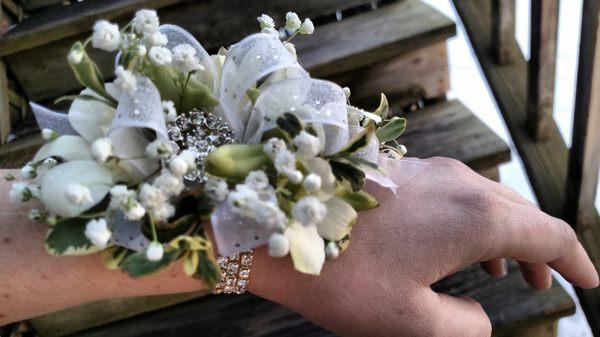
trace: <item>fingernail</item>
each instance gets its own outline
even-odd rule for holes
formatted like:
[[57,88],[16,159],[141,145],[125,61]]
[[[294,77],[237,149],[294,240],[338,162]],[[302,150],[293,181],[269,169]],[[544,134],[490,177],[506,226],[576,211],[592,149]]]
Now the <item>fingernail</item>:
[[508,268],[507,261],[505,260],[503,260],[501,266],[501,275],[502,277],[506,276],[508,272]]

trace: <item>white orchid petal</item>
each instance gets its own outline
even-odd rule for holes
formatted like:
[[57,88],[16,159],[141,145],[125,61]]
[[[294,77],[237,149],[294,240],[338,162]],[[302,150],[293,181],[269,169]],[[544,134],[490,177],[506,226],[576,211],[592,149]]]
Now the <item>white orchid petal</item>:
[[[50,212],[65,217],[73,217],[78,215],[100,202],[107,194],[113,182],[113,178],[110,170],[99,164],[93,161],[85,160],[77,160],[59,165],[47,172],[42,181],[42,185],[40,197]],[[75,205],[68,200],[66,190],[72,184],[78,184],[87,187],[90,191],[92,202],[81,204],[83,205]]]
[[[146,149],[151,142],[144,133],[144,130],[137,128],[122,128],[114,130],[110,133],[109,138],[113,144],[116,157],[124,159],[119,162],[119,166],[129,177],[129,182],[140,182],[145,178],[156,172],[159,167],[159,160],[147,157]],[[131,158],[139,158],[137,159],[129,159]]]
[[[101,102],[79,99],[75,99],[70,108],[68,115],[71,126],[84,138],[91,143],[96,139],[105,137],[114,117],[116,110],[113,108]],[[112,83],[106,83],[107,92],[113,96],[117,95],[117,91]],[[91,95],[100,98],[100,96],[90,89],[85,89],[80,93],[86,95]]]
[[328,162],[321,158],[315,158],[311,159],[306,159],[302,160],[302,163],[307,170],[311,173],[318,175],[321,179],[321,186],[316,196],[322,201],[328,200],[330,198],[336,193],[336,180],[334,175],[333,175],[331,167]]
[[323,221],[318,226],[318,234],[327,240],[336,241],[340,240],[348,234],[357,218],[357,213],[351,205],[336,196],[324,202],[327,208],[327,215]]
[[305,226],[295,222],[288,227],[284,234],[288,238],[290,245],[290,252],[294,265],[295,269],[301,272],[314,275],[319,275],[325,260],[324,240],[319,235],[315,226]]
[[91,160],[90,146],[81,136],[65,135],[57,138],[47,143],[38,151],[33,160],[35,162],[51,157],[60,157],[66,161],[81,160]]

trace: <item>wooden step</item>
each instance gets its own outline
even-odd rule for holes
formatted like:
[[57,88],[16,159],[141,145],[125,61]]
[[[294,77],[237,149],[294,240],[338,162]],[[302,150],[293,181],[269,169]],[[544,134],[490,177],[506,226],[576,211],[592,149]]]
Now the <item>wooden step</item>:
[[[454,23],[430,7],[417,0],[403,0],[382,7],[372,12],[355,16],[334,24],[327,24],[317,28],[313,36],[300,36],[295,40],[302,63],[317,76],[332,75],[388,60],[413,50],[441,42],[455,33]],[[107,1],[114,9],[108,13],[95,2],[96,6],[85,10],[82,16],[85,20],[61,13],[61,25],[54,29],[49,28],[53,20],[40,27],[35,26],[33,21],[27,20],[0,40],[0,51],[28,97],[37,101],[56,97],[79,88],[79,84],[71,73],[65,58],[72,43],[88,34],[94,20],[103,14],[116,20],[130,16],[124,14],[129,7],[121,8],[111,1]],[[177,24],[189,30],[209,50],[228,45],[257,30],[256,13],[266,12],[273,15],[280,22],[284,22],[280,15],[291,9],[297,10],[301,16],[317,16],[369,2],[365,0],[352,0],[343,3],[313,0],[300,3],[290,0],[268,6],[260,2],[247,2],[237,11],[227,10],[233,6],[230,1],[222,0],[209,2],[183,2],[159,9],[162,21]],[[112,77],[113,54],[91,49],[90,53],[107,77]],[[79,6],[85,6],[86,2],[66,7],[69,13]],[[337,26],[344,28],[343,34]]]
[[463,162],[476,171],[480,171],[494,167],[510,160],[510,149],[506,143],[470,111],[459,100],[453,100],[436,104],[425,109],[415,111],[406,115],[407,121],[407,128],[405,133],[399,138],[399,142],[405,145],[409,151],[407,155],[425,158],[436,156],[441,156],[453,158]]
[[[113,337],[188,336],[283,336],[334,336],[333,334],[307,321],[297,314],[279,305],[248,294],[241,296],[208,296],[162,310],[148,313],[71,335],[71,337],[96,337],[109,336]],[[494,336],[507,336],[534,337],[550,336],[545,334],[526,334],[544,328],[548,329],[552,324],[546,320],[550,316],[553,320],[574,313],[574,305],[571,299],[556,282],[551,289],[543,292],[536,291],[529,287],[522,278],[515,263],[510,263],[508,276],[501,279],[493,279],[474,265],[434,285],[434,290],[458,296],[470,296],[479,301],[491,319],[494,329]]]

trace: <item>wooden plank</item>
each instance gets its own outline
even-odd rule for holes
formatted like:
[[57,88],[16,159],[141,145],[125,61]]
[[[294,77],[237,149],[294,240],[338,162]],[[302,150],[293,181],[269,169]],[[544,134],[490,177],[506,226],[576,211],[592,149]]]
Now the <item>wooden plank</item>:
[[531,0],[531,27],[530,52],[531,56],[528,65],[527,119],[530,134],[536,141],[543,141],[552,136],[554,89],[556,61],[558,18],[559,0]]
[[520,51],[515,51],[516,57],[511,65],[498,65],[492,56],[491,19],[486,13],[490,13],[490,5],[487,1],[467,0],[453,0],[454,5],[463,23],[482,70],[487,80],[517,149],[521,157],[533,189],[537,197],[542,210],[554,216],[561,216],[564,203],[564,188],[566,180],[567,157],[568,153],[567,148],[554,122],[550,123],[551,136],[546,142],[535,142],[530,136],[526,127],[526,83],[527,65]]
[[[178,336],[182,337],[203,335],[208,336],[334,336],[329,332],[305,320],[290,310],[252,295],[248,294],[240,296],[208,296],[163,310],[144,314],[72,335],[72,337],[98,337],[102,336],[123,337]],[[519,273],[517,265],[511,262],[508,276],[502,279],[492,279],[480,270],[479,266],[472,266],[442,281],[434,286],[435,290],[459,296],[471,296],[478,300],[491,318],[497,336],[501,336],[503,332],[532,326],[541,322],[555,321],[557,318],[574,313],[574,304],[568,295],[556,284],[548,291],[538,292],[530,288],[523,280]]]
[[[600,267],[600,255],[598,251],[600,240],[600,223],[598,213],[595,204],[600,164],[600,37],[598,18],[600,11],[600,0],[585,1],[583,8],[575,107],[574,112],[572,145],[569,158],[568,174],[566,188],[567,197],[565,207],[566,217],[581,237],[597,268]],[[600,291],[596,289],[590,290],[578,290],[578,294],[592,330],[596,335],[600,335]]]
[[21,11],[21,10],[18,4],[17,4],[12,0],[0,0],[1,4],[9,10],[15,18],[19,18]]
[[[166,295],[103,300],[60,311],[36,318],[30,320],[36,331],[42,337],[63,336],[79,331],[83,328],[91,328],[109,323],[118,319],[122,319],[130,317],[154,310],[158,310],[172,305],[177,303],[181,303],[206,295],[208,292],[195,292],[172,295]],[[121,314],[117,317],[114,315],[115,311]]]
[[435,156],[443,156],[452,158],[462,161],[475,170],[483,170],[495,167],[500,164],[510,160],[510,150],[507,144],[481,121],[461,103],[457,100],[437,104],[433,106],[407,114],[407,131],[397,140],[408,148],[408,156],[414,156],[424,158]]
[[513,53],[516,49],[515,28],[515,0],[492,0],[492,41],[494,55],[498,64],[508,64],[512,61],[514,56]]
[[416,49],[422,46],[444,41],[455,34],[455,26],[452,21],[429,6],[418,0],[404,0],[388,6],[382,7],[377,10],[316,29],[312,37],[297,40],[296,44],[299,57],[305,67],[311,71],[311,75],[315,77],[326,77],[335,74],[349,71],[395,57],[408,51]]
[[10,114],[9,101],[9,97],[8,82],[6,68],[4,62],[0,59],[0,144],[4,143],[11,129]]
[[[20,0],[21,6],[23,6],[24,10],[27,11],[33,11],[41,9],[41,8],[56,5],[62,4],[64,0]],[[72,1],[75,2],[76,0]]]
[[179,2],[181,0],[104,0],[102,1],[89,1],[77,2],[70,6],[55,8],[28,17],[0,39],[0,56],[4,56],[43,45],[50,42],[74,36],[90,31],[95,21],[99,19],[115,20],[122,19],[124,15],[129,14],[140,8],[158,8]]
[[[403,0],[402,2],[382,7],[372,13],[361,14],[338,23],[325,25],[317,28],[313,36],[300,36],[296,42],[300,59],[313,76],[321,77],[325,74],[333,75],[355,67],[362,67],[400,55],[414,49],[439,42],[454,34],[455,27],[453,23],[433,9],[417,0]],[[257,30],[256,13],[284,13],[288,10],[297,8],[297,2],[290,0],[278,2],[276,10],[262,2],[252,2],[247,5],[239,5],[243,10],[233,12],[229,10],[233,5],[230,1],[220,0],[208,2],[187,2],[165,8],[160,11],[162,21],[178,24],[191,31],[208,50],[235,42],[237,38]],[[5,57],[7,61],[27,96],[34,101],[52,98],[77,90],[80,86],[73,75],[65,59],[69,49],[76,39],[85,39],[86,35],[79,35]],[[329,10],[334,11],[339,1],[310,0],[302,2],[303,14],[309,16]],[[113,54],[91,49],[90,54],[99,65],[106,77],[112,77],[114,63]],[[348,43],[339,45],[334,41],[342,39],[341,32],[333,27],[351,22],[353,29],[345,33],[343,38]],[[389,12],[394,13],[395,20],[374,21],[377,25],[370,25],[375,12],[377,17],[390,17]],[[324,73],[320,73],[318,68],[324,69],[319,62],[328,62],[330,68]],[[367,0],[353,0],[343,4],[354,4]],[[189,13],[195,13],[194,20],[189,18]],[[363,33],[354,31],[356,25]],[[373,53],[368,53],[368,48],[373,48]],[[344,47],[344,45],[359,46],[363,47]],[[351,51],[360,53],[352,56]],[[397,27],[393,29],[385,28],[390,26]],[[59,82],[52,79],[61,78]],[[353,41],[347,41],[350,36]]]
[[380,93],[384,92],[390,101],[397,105],[404,106],[414,102],[419,98],[432,99],[444,98],[449,88],[449,78],[447,52],[445,42],[439,42],[430,46],[423,47],[386,61],[345,73],[329,77],[329,79],[343,86],[349,87],[352,92],[351,100],[352,104],[366,108],[374,107],[379,103]]

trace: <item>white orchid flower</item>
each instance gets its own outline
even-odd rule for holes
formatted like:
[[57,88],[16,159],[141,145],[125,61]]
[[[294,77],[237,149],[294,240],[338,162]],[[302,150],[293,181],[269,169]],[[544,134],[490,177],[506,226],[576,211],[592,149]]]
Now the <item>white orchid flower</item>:
[[305,226],[294,221],[286,230],[284,234],[289,241],[289,248],[295,269],[306,274],[319,275],[325,260],[325,246],[324,241],[318,233],[315,225]]

